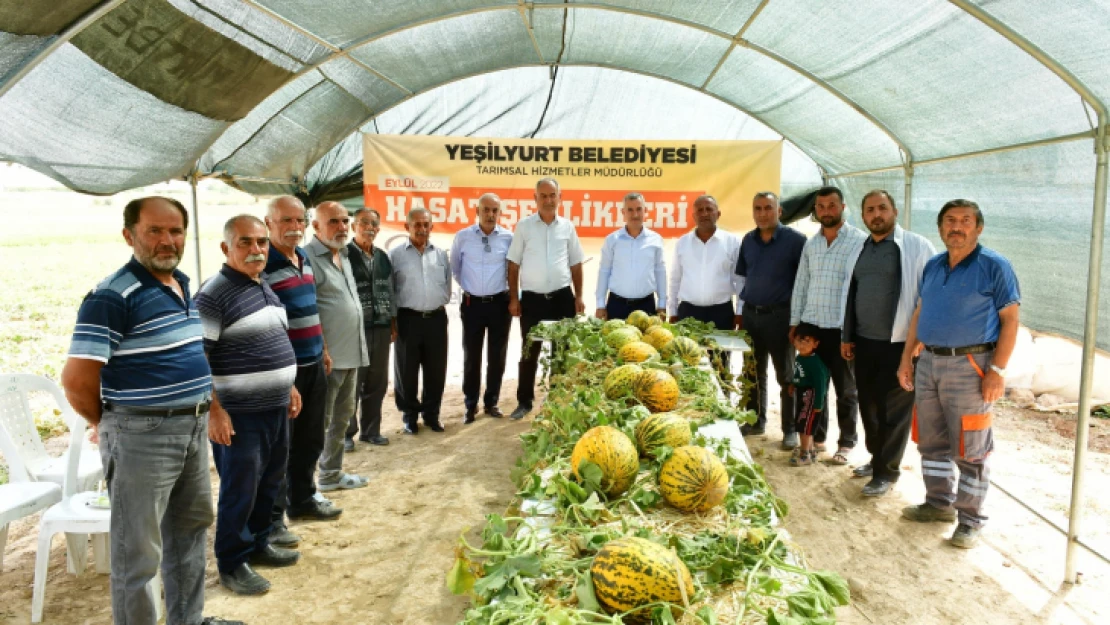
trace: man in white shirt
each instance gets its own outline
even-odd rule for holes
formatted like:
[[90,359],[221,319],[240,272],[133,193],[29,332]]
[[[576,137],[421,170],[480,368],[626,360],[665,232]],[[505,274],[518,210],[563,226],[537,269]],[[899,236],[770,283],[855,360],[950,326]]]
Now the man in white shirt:
[[518,405],[511,415],[512,419],[521,419],[531,411],[534,398],[534,388],[541,343],[528,341],[528,332],[541,321],[570,318],[585,311],[582,289],[582,263],[584,256],[574,225],[567,219],[558,215],[561,199],[561,192],[557,180],[543,177],[536,185],[535,196],[539,212],[519,220],[507,257],[508,261],[509,311],[512,316],[519,316],[523,343],[517,393]]
[[694,203],[696,228],[679,239],[674,250],[667,303],[671,323],[689,317],[712,324],[723,330],[735,330],[740,318],[732,298],[739,292],[737,276],[734,272],[739,255],[740,241],[736,236],[716,226],[720,213],[716,199],[709,195],[697,197]]
[[644,197],[641,193],[631,192],[624,197],[622,211],[626,226],[607,236],[603,245],[596,294],[597,302],[596,317],[600,319],[624,319],[633,311],[640,310],[648,314],[664,315],[666,310],[666,271],[662,236],[644,226]]
[[[843,292],[851,273],[849,260],[862,246],[867,236],[844,220],[845,204],[840,189],[830,186],[819,189],[816,194],[815,214],[822,227],[820,232],[808,240],[803,250],[791,298],[791,339],[795,327],[802,322],[814,324],[820,329],[820,341],[816,352],[828,369],[837,397],[836,411],[840,433],[837,452],[829,459],[830,464],[847,465],[847,455],[857,443],[856,425],[858,412],[858,402],[855,378],[851,364],[843,359],[840,352],[841,330],[844,314]],[[827,436],[828,415],[827,410],[821,412],[814,430],[814,440],[822,450]]]

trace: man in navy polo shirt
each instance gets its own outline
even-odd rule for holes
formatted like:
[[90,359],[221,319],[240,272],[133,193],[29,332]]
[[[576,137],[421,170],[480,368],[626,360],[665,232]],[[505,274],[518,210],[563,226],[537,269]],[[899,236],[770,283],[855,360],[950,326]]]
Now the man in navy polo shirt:
[[210,414],[209,437],[213,444],[213,458],[220,478],[215,549],[221,584],[238,594],[251,595],[267,592],[271,583],[253,570],[250,565],[287,567],[298,562],[299,552],[270,545],[271,511],[285,472],[288,449],[288,419],[295,418],[300,409],[300,397],[294,385],[298,365],[287,332],[288,323],[284,307],[269,285],[259,278],[267,262],[268,236],[264,223],[251,215],[239,215],[226,222],[221,248],[228,260],[217,275],[205,282],[195,299],[203,325],[205,350],[212,370],[213,392]]
[[168,624],[231,623],[220,619],[203,618],[206,531],[213,519],[208,464],[208,410],[212,379],[203,348],[201,320],[189,292],[189,279],[176,269],[184,250],[188,217],[181,203],[168,198],[149,197],[133,200],[125,206],[123,237],[133,250],[133,259],[90,291],[82,303],[61,380],[69,403],[91,426],[98,443],[111,499],[111,599],[115,623],[151,625],[157,622],[154,596],[148,585],[162,565]]
[[[919,303],[910,325],[898,375],[902,388],[916,391],[912,434],[922,456],[922,472],[927,491],[925,503],[903,509],[903,516],[916,522],[959,522],[949,542],[960,548],[973,548],[985,519],[982,509],[989,483],[988,459],[993,447],[990,411],[993,403],[1003,395],[1006,367],[1015,346],[1019,323],[1020,289],[1010,263],[998,253],[977,243],[985,222],[976,202],[959,199],[945,203],[938,216],[939,233],[948,251],[929,259],[922,274]],[[919,342],[925,346],[915,371],[911,360]],[[957,483],[953,460],[960,471],[957,493],[952,494]]]

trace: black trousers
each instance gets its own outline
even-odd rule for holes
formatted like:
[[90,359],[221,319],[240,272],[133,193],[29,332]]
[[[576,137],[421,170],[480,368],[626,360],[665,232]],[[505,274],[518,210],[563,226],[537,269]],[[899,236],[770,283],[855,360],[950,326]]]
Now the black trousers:
[[485,408],[494,407],[498,404],[505,367],[508,341],[512,319],[508,309],[508,292],[504,292],[490,297],[478,297],[464,294],[460,306],[460,313],[463,329],[463,376],[462,387],[465,405],[468,409],[477,407],[481,383],[481,374],[483,362],[483,343],[488,343],[488,360],[486,364],[486,390],[482,398]]
[[[680,302],[677,311],[677,316],[680,321],[686,318],[693,318],[699,321],[713,324],[716,328],[724,330],[731,330],[735,328],[734,304],[730,301],[715,305],[705,306],[698,306],[685,302]],[[721,365],[727,369],[731,366],[728,352],[721,352],[720,357]]]
[[773,365],[776,379],[780,387],[781,423],[783,435],[796,432],[795,421],[794,397],[787,389],[792,380],[795,351],[789,337],[790,307],[787,303],[779,308],[761,308],[757,311],[755,306],[745,305],[743,309],[743,329],[747,332],[752,343],[752,353],[755,360],[756,382],[754,391],[748,399],[746,408],[758,412],[758,427],[765,427],[767,421],[768,391],[768,360]]
[[873,477],[897,481],[900,474],[900,466],[910,433],[915,394],[902,388],[897,379],[897,372],[905,344],[855,337],[855,367],[858,383],[859,408],[864,430],[866,447],[872,456]]
[[[396,404],[406,425],[413,427],[417,425],[418,416],[422,413],[424,422],[429,425],[438,424],[448,362],[448,319],[445,309],[441,308],[434,312],[424,313],[402,308],[397,315],[398,334],[394,351],[394,383]],[[423,373],[423,390],[418,393],[421,369]]]
[[[840,329],[819,328],[820,342],[815,352],[829,370],[831,381],[837,395],[836,407],[839,432],[838,447],[854,448],[858,441],[857,429],[858,411],[858,396],[852,363],[843,359],[840,351],[842,335]],[[823,443],[827,439],[829,406],[826,401],[826,409],[822,411],[814,436],[815,442]]]
[[521,359],[519,363],[519,377],[517,393],[517,400],[520,405],[531,408],[535,397],[535,380],[542,343],[530,341],[527,336],[531,329],[541,321],[572,318],[576,315],[574,294],[570,286],[545,294],[523,291],[520,299],[521,309],[520,325],[522,340]]
[[282,522],[285,511],[289,506],[299,507],[308,504],[316,493],[315,472],[324,445],[325,411],[327,379],[322,359],[315,364],[298,367],[295,384],[302,401],[302,409],[297,417],[289,422],[289,446],[286,476],[282,481],[272,511],[273,522]]
[[357,433],[362,441],[367,441],[380,435],[382,408],[388,385],[389,359],[391,344],[391,326],[375,326],[367,329],[366,337],[369,343],[369,365],[358,369],[356,384],[356,392],[358,399],[358,408],[352,416],[350,424],[345,434],[346,438],[353,439]]
[[607,295],[606,307],[607,319],[619,319],[624,320],[634,311],[639,310],[653,316],[657,314],[655,294],[651,294],[645,297],[633,300],[621,297],[611,292]]

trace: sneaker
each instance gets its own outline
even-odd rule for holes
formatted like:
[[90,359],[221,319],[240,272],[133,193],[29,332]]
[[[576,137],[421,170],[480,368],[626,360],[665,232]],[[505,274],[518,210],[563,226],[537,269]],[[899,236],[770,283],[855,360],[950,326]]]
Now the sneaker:
[[879,478],[880,479],[873,479],[861,489],[861,494],[866,497],[880,497],[887,494],[890,490],[892,486],[892,482],[888,480]]
[[742,436],[756,436],[765,434],[765,426],[754,424],[745,424],[740,427],[740,429]]
[[270,589],[271,583],[253,570],[248,563],[244,562],[232,572],[219,574],[219,583],[237,594],[244,595],[258,595],[266,593]]
[[871,477],[873,474],[873,470],[872,466],[869,462],[868,464],[862,465],[853,469],[852,472],[853,477],[859,477],[857,478],[867,477]]
[[362,488],[368,485],[368,478],[353,474],[345,473],[341,473],[338,479],[333,482],[319,482],[317,485],[317,491],[323,491],[348,490]]
[[935,507],[927,503],[923,503],[916,506],[905,507],[902,511],[902,515],[909,520],[916,522],[942,522],[949,523],[956,520],[956,513],[951,510],[943,510]]
[[325,504],[313,499],[310,503],[302,506],[292,506],[288,508],[287,513],[290,520],[332,520],[339,516],[344,511],[340,508],[336,507],[329,502]]
[[796,433],[785,433],[781,446],[783,450],[792,450],[798,447],[799,443],[799,435]]
[[286,548],[296,547],[300,541],[300,537],[290,531],[284,523],[278,522],[271,531],[269,538],[269,543],[276,546]]
[[345,438],[343,446],[345,452],[355,452],[355,443],[353,438]]
[[964,549],[970,549],[976,546],[979,540],[980,529],[960,522],[950,538],[950,542],[953,546]]

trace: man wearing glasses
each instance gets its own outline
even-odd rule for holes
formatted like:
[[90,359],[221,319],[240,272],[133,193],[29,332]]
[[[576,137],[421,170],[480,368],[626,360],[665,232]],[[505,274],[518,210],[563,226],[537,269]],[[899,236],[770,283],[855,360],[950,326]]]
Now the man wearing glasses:
[[348,253],[363,313],[363,322],[370,362],[368,366],[359,368],[356,381],[359,409],[352,416],[346,434],[345,451],[354,451],[354,437],[358,434],[361,441],[375,445],[388,445],[389,440],[380,433],[383,400],[387,392],[390,348],[394,333],[396,309],[393,294],[392,264],[386,252],[374,246],[374,240],[380,229],[380,214],[372,208],[361,208],[353,214],[355,238],[348,246]]
[[488,354],[486,390],[483,396],[484,413],[492,417],[502,417],[504,413],[497,407],[505,367],[506,353],[512,318],[508,310],[507,255],[513,237],[512,233],[498,225],[501,198],[492,193],[486,193],[478,199],[478,223],[459,231],[451,248],[450,261],[452,272],[463,293],[460,305],[460,315],[463,327],[464,372],[462,385],[466,410],[464,424],[474,423],[477,409],[481,375],[483,344],[488,332]]

